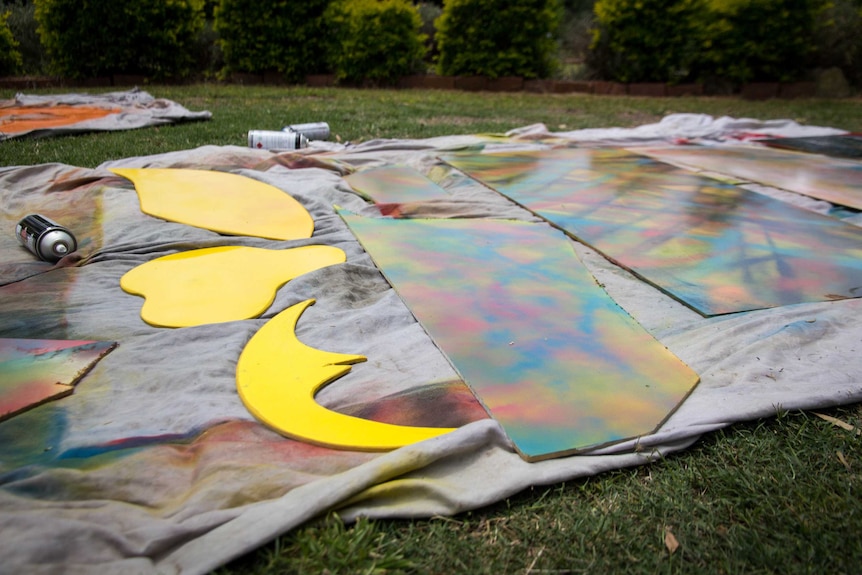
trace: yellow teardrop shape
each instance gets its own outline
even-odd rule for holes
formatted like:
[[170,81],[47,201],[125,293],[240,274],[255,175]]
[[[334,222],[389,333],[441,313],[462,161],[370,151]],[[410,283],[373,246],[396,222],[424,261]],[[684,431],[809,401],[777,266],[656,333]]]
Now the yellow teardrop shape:
[[313,219],[306,209],[290,195],[271,185],[240,175],[218,171],[183,169],[153,169],[111,168],[110,171],[133,182],[138,195],[142,211],[152,216],[230,235],[242,235],[281,240],[302,239],[310,237],[314,229]]

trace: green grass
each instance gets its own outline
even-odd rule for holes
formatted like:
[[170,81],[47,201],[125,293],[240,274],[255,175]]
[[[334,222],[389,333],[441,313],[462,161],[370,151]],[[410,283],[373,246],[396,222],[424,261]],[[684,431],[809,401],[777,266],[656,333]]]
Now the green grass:
[[[764,573],[857,574],[862,564],[862,438],[809,413],[782,413],[775,419],[736,425],[706,436],[690,450],[651,465],[609,473],[548,488],[533,488],[491,507],[449,518],[407,521],[361,520],[348,528],[332,515],[289,534],[218,571],[223,575],[242,574],[357,573],[488,574],[511,573]],[[859,429],[862,424],[862,408],[857,405],[828,411]],[[680,546],[672,553],[665,540],[668,530]]]
[[[605,98],[586,95],[546,95],[526,93],[482,94],[446,91],[399,91],[226,86],[214,84],[167,87],[154,86],[145,88],[154,96],[173,99],[193,111],[208,110],[214,114],[212,120],[125,132],[90,134],[47,139],[5,141],[0,148],[0,165],[26,165],[39,163],[60,162],[85,167],[93,167],[107,160],[187,149],[204,145],[245,145],[248,129],[279,129],[287,124],[326,120],[340,141],[358,142],[378,138],[422,138],[442,135],[499,132],[539,122],[554,130],[620,126],[629,127],[655,122],[670,113],[689,112],[763,119],[792,119],[805,124],[837,127],[853,131],[862,131],[862,117],[859,100],[778,100],[755,102],[729,98],[647,98],[619,97]],[[10,90],[0,90],[0,98],[11,98],[15,93]],[[35,90],[29,93],[57,92],[53,90]]]
[[[862,436],[807,413],[792,412],[761,421],[735,425],[702,438],[695,446],[660,462],[549,487],[533,488],[493,506],[453,517],[408,521],[362,520],[348,527],[331,515],[300,528],[219,570],[222,575],[294,573],[803,573],[862,573]],[[356,142],[379,138],[419,138],[442,135],[501,131],[541,121],[553,130],[637,125],[658,121],[668,113],[691,112],[763,119],[783,119],[862,132],[860,100],[745,101],[729,98],[693,98],[667,99],[555,95],[323,89],[202,85],[146,88],[153,96],[173,99],[193,110],[211,110],[213,120],[158,128],[0,143],[0,166],[58,162],[90,168],[110,159],[167,152],[205,145],[244,145],[248,129],[278,129],[288,123],[327,121],[340,140]],[[862,429],[862,405],[851,405],[824,412]],[[669,531],[680,545],[672,554],[665,540]]]

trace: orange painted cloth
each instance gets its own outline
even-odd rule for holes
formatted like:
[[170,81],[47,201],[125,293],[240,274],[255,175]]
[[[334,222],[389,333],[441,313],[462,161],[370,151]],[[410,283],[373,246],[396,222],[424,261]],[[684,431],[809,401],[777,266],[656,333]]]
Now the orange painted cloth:
[[6,108],[0,108],[0,131],[10,136],[32,131],[73,125],[84,121],[97,119],[120,112],[121,108],[102,108],[85,106],[63,105],[50,105],[48,106],[17,106]]
[[17,94],[14,98],[0,101],[0,141],[13,138],[28,137],[41,137],[86,132],[127,130],[187,121],[206,120],[212,118],[209,111],[192,112],[176,102],[162,98],[155,98],[147,92],[137,89],[127,91],[96,94],[77,93],[45,95]]

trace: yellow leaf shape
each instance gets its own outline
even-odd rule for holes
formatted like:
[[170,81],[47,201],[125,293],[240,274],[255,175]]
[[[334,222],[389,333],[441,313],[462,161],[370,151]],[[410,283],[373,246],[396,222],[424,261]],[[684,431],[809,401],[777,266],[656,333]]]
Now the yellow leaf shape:
[[347,258],[342,250],[331,246],[313,245],[280,250],[238,246],[213,247],[177,253],[151,260],[127,272],[120,280],[122,290],[146,298],[141,310],[142,319],[152,325],[162,327],[185,327],[254,318],[261,314],[272,304],[277,290],[287,282],[303,274],[328,266],[344,262]]
[[256,418],[285,436],[328,447],[368,451],[389,450],[435,437],[450,432],[452,428],[433,428],[405,426],[382,423],[337,413],[316,403],[314,397],[319,389],[350,371],[352,364],[365,361],[366,357],[324,351],[309,347],[298,340],[295,334],[296,323],[301,315],[315,300],[310,299],[290,307],[269,321],[252,337],[239,357],[237,368],[237,389],[244,404]]
[[152,216],[230,235],[244,235],[280,240],[302,239],[311,237],[315,225],[310,214],[299,202],[283,191],[271,185],[240,175],[216,171],[184,169],[152,169],[110,168],[112,172],[133,181],[138,195],[142,212]]

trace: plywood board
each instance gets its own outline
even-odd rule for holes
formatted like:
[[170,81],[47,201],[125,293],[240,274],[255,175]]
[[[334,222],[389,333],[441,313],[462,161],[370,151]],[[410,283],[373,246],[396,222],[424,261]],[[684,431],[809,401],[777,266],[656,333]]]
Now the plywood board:
[[385,166],[378,168],[361,171],[345,176],[345,181],[356,191],[368,199],[378,204],[398,204],[444,198],[448,196],[447,192],[441,187],[421,173],[414,169],[406,166]]
[[674,410],[699,380],[696,374],[649,334],[608,296],[583,266],[565,235],[545,224],[491,220],[399,220],[341,215],[405,303],[488,411],[504,427],[521,456],[530,461],[574,453],[650,433]]
[[105,355],[115,348],[117,343],[81,340],[57,340],[0,338],[0,421],[37,406],[47,401],[71,394],[76,383]]
[[847,207],[862,210],[862,162],[770,148],[749,146],[743,147],[711,147],[681,146],[673,147],[636,148],[637,152],[659,160],[688,167],[697,170],[710,171],[793,192]]
[[[519,203],[673,297],[707,316],[801,303],[862,296],[862,229],[735,186],[702,177],[641,155],[617,150],[562,149],[539,151],[445,156],[445,161]],[[549,183],[546,174],[556,175]]]
[[774,138],[758,140],[759,143],[772,147],[802,152],[820,154],[828,156],[843,158],[862,159],[862,134],[840,134],[834,135],[791,138]]

